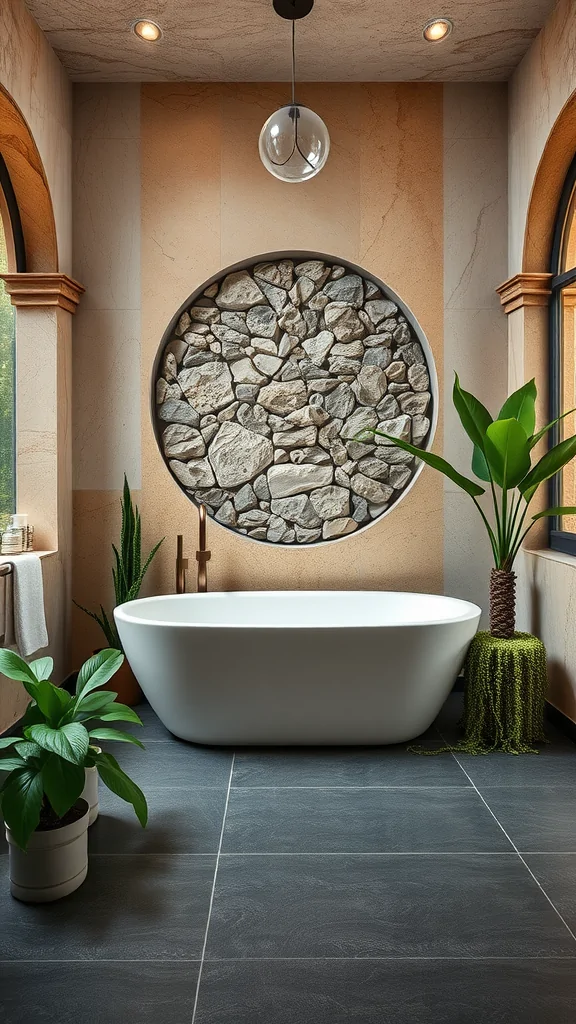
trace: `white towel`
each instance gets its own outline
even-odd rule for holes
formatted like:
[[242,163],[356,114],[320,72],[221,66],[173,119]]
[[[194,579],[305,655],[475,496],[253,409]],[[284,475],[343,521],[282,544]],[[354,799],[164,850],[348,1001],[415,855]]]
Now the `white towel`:
[[6,647],[15,646],[22,657],[27,657],[48,645],[48,638],[44,607],[42,565],[39,556],[33,553],[24,553],[12,556],[0,555],[0,563],[10,563],[13,571],[4,578],[6,586],[5,593],[5,626],[4,643]]

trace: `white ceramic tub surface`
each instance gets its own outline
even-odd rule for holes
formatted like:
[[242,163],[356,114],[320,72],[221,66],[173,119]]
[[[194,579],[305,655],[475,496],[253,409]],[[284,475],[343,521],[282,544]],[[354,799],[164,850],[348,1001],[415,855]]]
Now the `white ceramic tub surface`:
[[385,744],[405,741],[421,734],[431,725],[453,685],[479,621],[480,609],[474,604],[442,596],[391,592],[295,592],[280,591],[171,595],[135,600],[116,609],[115,616],[125,653],[148,700],[167,728],[181,739],[208,744]]

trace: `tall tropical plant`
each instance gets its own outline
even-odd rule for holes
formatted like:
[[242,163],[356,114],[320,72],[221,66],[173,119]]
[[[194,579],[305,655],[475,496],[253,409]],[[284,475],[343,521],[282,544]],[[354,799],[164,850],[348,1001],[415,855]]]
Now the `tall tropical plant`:
[[[146,573],[163,540],[156,543],[142,565],[141,544],[141,517],[137,506],[133,504],[127,479],[125,474],[124,479],[123,496],[121,500],[122,519],[119,551],[113,543],[114,564],[112,571],[115,599],[115,607],[137,598]],[[109,647],[122,651],[122,646],[113,615],[109,615],[101,604],[99,613],[90,610],[74,602],[78,607],[98,623],[104,634]]]
[[119,650],[103,650],[89,659],[80,670],[74,696],[50,682],[54,661],[46,656],[28,664],[11,650],[1,649],[0,654],[0,672],[12,679],[20,681],[32,699],[21,721],[22,736],[0,737],[0,772],[8,772],[0,788],[0,810],[17,844],[24,850],[33,832],[39,827],[56,827],[79,799],[85,784],[85,767],[97,767],[102,781],[112,792],[131,804],[142,826],[147,823],[147,803],[142,791],[126,774],[112,755],[101,751],[97,745],[103,741],[129,742],[143,748],[143,744],[133,735],[110,727],[108,722],[127,721],[142,725],[138,716],[131,708],[116,702],[117,693],[100,689],[117,671],[125,658]]
[[375,433],[443,474],[464,491],[474,503],[482,519],[490,541],[494,560],[490,583],[490,622],[492,635],[501,638],[512,638],[515,628],[515,577],[513,565],[523,542],[537,521],[544,517],[576,514],[576,506],[548,508],[530,516],[530,505],[540,486],[561,470],[576,454],[576,434],[553,446],[536,463],[531,462],[533,449],[554,425],[574,410],[570,410],[539,430],[535,430],[535,409],[537,390],[534,378],[509,396],[495,419],[478,399],[462,388],[455,373],[453,402],[463,427],[473,445],[472,470],[476,478],[487,485],[492,501],[491,522],[478,500],[487,490],[480,483],[463,475],[443,458],[374,428],[362,432],[358,440],[368,441]]

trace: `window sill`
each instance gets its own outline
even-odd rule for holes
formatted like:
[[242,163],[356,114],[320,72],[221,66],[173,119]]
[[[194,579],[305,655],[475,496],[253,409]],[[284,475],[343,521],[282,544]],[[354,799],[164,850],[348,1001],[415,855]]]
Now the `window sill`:
[[[22,552],[25,553],[31,553],[36,555],[42,560],[46,558],[54,556],[58,554],[58,550],[34,550],[31,552]],[[3,558],[12,558],[19,557],[16,555],[4,555],[0,554],[0,563]]]
[[567,553],[550,549],[524,549],[524,553],[527,555],[535,556],[543,558],[576,568],[576,557]]

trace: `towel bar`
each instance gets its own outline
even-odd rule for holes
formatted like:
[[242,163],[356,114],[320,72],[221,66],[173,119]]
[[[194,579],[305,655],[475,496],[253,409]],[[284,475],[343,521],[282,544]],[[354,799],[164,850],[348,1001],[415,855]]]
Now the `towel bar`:
[[6,576],[12,573],[12,565],[9,563],[0,563],[0,577]]

